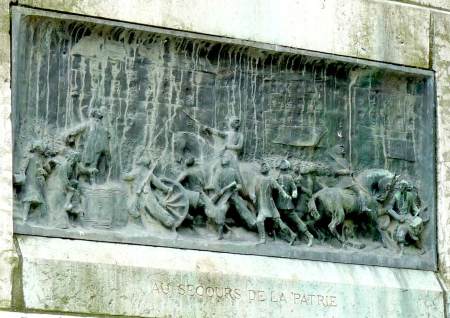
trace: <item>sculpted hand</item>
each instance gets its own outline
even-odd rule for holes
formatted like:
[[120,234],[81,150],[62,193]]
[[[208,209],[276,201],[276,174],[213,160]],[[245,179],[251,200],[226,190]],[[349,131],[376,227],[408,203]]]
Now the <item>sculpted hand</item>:
[[291,199],[291,196],[289,195],[285,192],[282,193],[282,194],[285,199]]

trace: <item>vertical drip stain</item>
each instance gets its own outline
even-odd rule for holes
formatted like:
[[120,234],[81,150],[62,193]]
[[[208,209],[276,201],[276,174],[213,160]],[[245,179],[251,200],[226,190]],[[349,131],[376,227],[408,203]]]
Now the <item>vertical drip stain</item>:
[[[219,130],[226,130],[227,118],[233,115],[241,118],[241,131],[245,138],[242,158],[257,161],[267,155],[281,156],[292,151],[296,157],[314,159],[314,153],[322,153],[334,143],[345,142],[351,160],[360,158],[354,144],[360,142],[354,134],[358,129],[356,106],[358,90],[367,76],[360,70],[345,64],[292,54],[269,52],[238,45],[215,43],[88,23],[44,20],[30,23],[26,30],[27,45],[24,72],[30,83],[24,90],[24,109],[19,117],[32,114],[34,124],[25,126],[28,133],[38,136],[52,135],[52,129],[62,132],[87,121],[92,110],[102,108],[106,110],[105,122],[110,134],[110,151],[114,165],[109,166],[108,180],[114,180],[122,173],[131,169],[136,148],[155,160],[165,156],[173,163],[178,156],[173,133],[186,132],[205,138],[201,125],[210,126]],[[409,163],[398,164],[389,159],[389,141],[392,136],[384,126],[370,128],[371,134],[382,140],[378,145],[374,156],[378,166],[391,169],[400,165],[404,171],[411,168]],[[301,138],[315,129],[327,126],[331,127],[317,149],[288,145],[276,140],[281,134],[289,134],[294,138]],[[395,101],[402,102],[396,108],[409,107],[409,101],[395,97]],[[199,161],[205,161],[204,148],[197,145]],[[367,88],[368,96],[375,94],[372,77]],[[411,144],[417,144],[416,135],[411,134]],[[207,142],[214,146],[218,139],[210,138]],[[416,120],[412,120],[409,129],[415,129]],[[184,116],[184,111],[193,117],[194,121]],[[407,117],[409,113],[405,110],[402,116]],[[337,114],[337,108],[342,108],[341,113]]]
[[[128,238],[126,231],[113,232],[121,226],[128,227],[129,211],[163,221],[151,214],[169,212],[169,206],[156,201],[174,199],[180,208],[179,224],[162,224],[172,230],[181,225],[179,234],[204,239],[209,236],[209,222],[198,213],[192,213],[191,228],[181,226],[196,196],[200,204],[196,207],[218,205],[233,212],[226,216],[232,218],[246,208],[257,213],[262,180],[273,182],[260,174],[267,172],[272,176],[290,167],[297,168],[306,184],[346,192],[345,196],[356,198],[349,209],[362,213],[364,203],[356,193],[349,195],[350,187],[343,189],[337,185],[346,184],[348,179],[372,182],[372,178],[383,178],[368,186],[368,192],[378,192],[397,173],[412,183],[417,194],[432,212],[435,198],[433,164],[434,136],[422,131],[434,128],[428,100],[429,78],[412,70],[403,72],[400,67],[386,69],[383,65],[343,62],[317,54],[306,56],[289,49],[276,52],[266,45],[246,46],[241,42],[226,39],[223,43],[211,37],[191,35],[185,38],[179,32],[162,30],[155,33],[133,30],[129,27],[95,24],[80,17],[75,21],[25,15],[20,22],[27,25],[20,30],[16,67],[14,117],[14,170],[35,160],[35,172],[13,171],[17,180],[35,177],[38,194],[32,203],[17,182],[14,204],[34,214],[29,225],[34,226],[36,210],[56,212],[76,222],[54,226],[63,229],[81,226],[91,211],[100,220],[125,216],[121,224],[110,233]],[[246,230],[228,231],[232,227],[240,227],[240,220],[229,224],[223,246],[228,247],[228,237],[247,235]],[[317,199],[315,189],[308,189],[303,195],[305,211],[310,210],[309,203]],[[173,183],[173,192],[150,180],[149,166],[161,182]],[[130,226],[151,243],[153,232],[139,229],[137,222]],[[191,173],[183,187],[173,181],[181,172]],[[270,171],[258,170],[262,161],[267,161]],[[109,210],[110,200],[124,201]],[[298,247],[294,246],[281,253],[285,256]],[[363,220],[368,214],[359,214],[355,222]],[[283,168],[281,164],[286,157],[291,162]],[[225,186],[213,183],[214,178],[223,181]],[[373,234],[368,231],[360,236],[366,239]],[[194,230],[205,223],[205,232]],[[252,228],[255,222],[250,220],[247,227]],[[326,205],[322,202],[317,208],[322,210]],[[361,222],[361,231],[369,229]],[[240,120],[228,121],[235,116]],[[62,180],[50,180],[56,176]]]

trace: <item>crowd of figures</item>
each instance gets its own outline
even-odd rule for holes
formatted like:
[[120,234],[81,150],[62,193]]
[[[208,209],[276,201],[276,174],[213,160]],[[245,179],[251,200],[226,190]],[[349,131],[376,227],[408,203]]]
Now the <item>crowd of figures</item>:
[[[327,151],[327,157],[319,162],[308,162],[293,158],[269,158],[252,161],[242,161],[240,157],[245,140],[240,130],[240,118],[232,117],[226,130],[218,130],[199,124],[199,133],[214,136],[224,141],[211,158],[198,158],[191,154],[187,146],[181,150],[182,160],[175,176],[170,178],[155,172],[157,166],[165,165],[153,157],[151,151],[143,152],[136,161],[130,172],[122,173],[119,180],[114,180],[114,184],[125,189],[126,212],[130,219],[138,219],[149,216],[167,228],[175,231],[179,227],[186,224],[194,228],[202,223],[210,225],[215,229],[219,240],[227,238],[226,233],[232,231],[232,227],[242,227],[259,234],[258,244],[265,244],[268,236],[282,239],[292,245],[304,239],[308,246],[331,239],[355,248],[365,248],[362,238],[382,242],[383,246],[403,252],[405,245],[411,245],[421,252],[422,234],[427,220],[426,205],[422,201],[414,184],[385,169],[369,169],[356,173],[346,159],[343,145],[336,145]],[[14,181],[17,201],[21,204],[21,219],[26,224],[30,215],[46,226],[65,229],[74,225],[86,213],[88,192],[93,190],[93,185],[106,182],[111,163],[109,134],[103,123],[104,110],[96,109],[91,111],[89,120],[56,136],[54,140],[36,139],[31,142],[19,165],[15,168]]]

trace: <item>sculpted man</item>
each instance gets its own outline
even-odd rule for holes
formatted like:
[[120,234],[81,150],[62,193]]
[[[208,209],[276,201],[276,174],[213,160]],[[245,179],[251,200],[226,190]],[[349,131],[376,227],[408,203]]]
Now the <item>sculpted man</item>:
[[378,225],[384,246],[393,248],[389,241],[393,241],[397,243],[400,249],[400,254],[402,254],[404,250],[404,246],[408,244],[408,240],[414,244],[421,252],[423,252],[421,244],[421,235],[424,229],[424,225],[426,222],[419,216],[423,209],[419,208],[418,199],[412,185],[407,180],[403,180],[398,183],[398,187],[385,206],[383,210],[384,214],[379,215],[379,223]]
[[297,186],[292,175],[290,173],[290,161],[283,159],[280,163],[279,167],[280,171],[280,175],[278,176],[277,181],[284,191],[289,196],[286,196],[278,191],[276,194],[276,206],[280,212],[282,220],[292,225],[297,229],[297,233],[303,234],[307,237],[308,241],[308,246],[312,246],[313,240],[313,235],[308,231],[307,227],[294,210],[296,210],[292,199],[296,199],[298,196]]
[[145,211],[167,228],[173,229],[176,219],[163,206],[152,188],[152,186],[167,195],[172,191],[172,188],[164,184],[158,177],[153,174],[154,167],[150,158],[143,157],[137,162],[137,166],[129,173],[123,177],[124,180],[130,183],[130,195],[128,205],[130,215],[137,217],[140,215],[141,211]]
[[80,154],[77,152],[70,149],[61,149],[59,153],[54,158],[50,159],[49,164],[51,168],[49,175],[47,179],[47,184],[45,190],[45,194],[48,206],[49,224],[54,227],[64,229],[70,227],[68,213],[71,206],[71,200],[73,196],[73,190],[72,181],[75,176],[75,172],[76,166],[80,159]]
[[216,208],[211,200],[204,191],[206,183],[206,176],[202,168],[196,165],[196,160],[193,156],[186,158],[185,163],[186,167],[185,170],[180,173],[177,179],[178,182],[183,185],[189,198],[190,207],[194,209],[203,208],[205,213],[207,217],[215,220],[217,216]]
[[264,244],[266,240],[265,220],[269,218],[273,219],[275,225],[285,237],[289,237],[289,244],[291,245],[296,241],[297,236],[281,219],[279,212],[276,207],[273,198],[274,192],[277,191],[287,200],[291,198],[277,182],[274,178],[269,175],[270,169],[267,163],[263,162],[261,165],[260,170],[261,175],[256,186],[256,204],[258,213],[256,223],[260,239],[258,244]]
[[40,210],[41,217],[45,212],[45,203],[44,192],[45,180],[48,175],[48,171],[50,170],[45,153],[45,147],[42,141],[36,140],[31,143],[30,148],[23,163],[22,168],[14,176],[14,183],[22,187],[23,196],[21,200],[23,204],[23,212],[22,219],[24,223],[27,221],[30,209]]
[[231,154],[233,162],[237,162],[243,147],[244,141],[244,135],[240,132],[240,128],[241,122],[239,118],[235,116],[231,116],[228,121],[228,130],[224,131],[219,130],[208,127],[204,127],[204,131],[211,134],[215,135],[225,140],[225,145],[222,153],[227,153]]
[[398,185],[398,190],[395,192],[389,205],[388,212],[393,218],[401,222],[403,222],[408,218],[412,216],[418,216],[421,210],[418,206],[417,202],[417,198],[414,192],[411,184],[405,180],[401,180]]
[[233,166],[231,165],[232,155],[230,152],[224,152],[221,162],[222,168],[219,173],[216,182],[219,189],[216,195],[212,200],[213,202],[217,202],[218,211],[217,222],[219,226],[219,239],[223,239],[223,230],[226,216],[231,204],[235,208],[242,220],[244,221],[248,228],[254,228],[256,221],[254,216],[250,210],[247,207],[246,203],[239,193],[242,189],[241,180],[238,170]]
[[81,158],[80,173],[83,174],[88,175],[90,183],[94,183],[94,174],[98,173],[105,179],[109,165],[109,160],[110,156],[109,147],[110,134],[103,122],[103,120],[106,110],[102,108],[100,109],[94,109],[90,111],[90,118],[87,122],[80,125],[68,133],[68,143],[80,135],[84,136]]
[[329,163],[333,171],[331,172],[338,178],[338,182],[336,186],[342,188],[346,188],[352,190],[357,196],[359,201],[361,212],[373,212],[367,205],[368,205],[365,195],[362,191],[360,186],[357,184],[355,182],[351,165],[345,157],[346,152],[343,144],[338,144],[333,147],[328,151],[329,159]]

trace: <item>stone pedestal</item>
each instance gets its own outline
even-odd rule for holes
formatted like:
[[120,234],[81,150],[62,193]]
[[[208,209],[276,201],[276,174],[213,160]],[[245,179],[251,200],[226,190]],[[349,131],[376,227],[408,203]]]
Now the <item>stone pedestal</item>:
[[[450,176],[450,110],[450,39],[450,0],[346,0],[308,1],[286,0],[282,5],[270,0],[248,1],[231,0],[222,2],[203,0],[182,1],[102,0],[69,1],[65,0],[0,0],[0,186],[0,309],[0,318],[39,318],[87,316],[131,315],[145,317],[419,317],[444,317],[450,300],[445,285],[439,286],[438,275],[450,282]],[[15,58],[10,49],[10,3],[59,12],[76,14],[234,38],[428,69],[436,72],[438,150],[437,155],[438,202],[437,217],[439,262],[438,273],[432,272],[238,255],[60,239],[19,236],[17,246],[21,262],[16,271],[17,255],[13,240],[12,142],[11,123],[11,58]],[[43,312],[39,313],[17,313],[10,310]],[[13,303],[21,307],[12,309]]]
[[24,304],[27,310],[39,310],[150,317],[378,317],[442,317],[444,310],[444,294],[434,273],[423,271],[286,259],[154,247],[20,236],[18,240],[22,256]]

